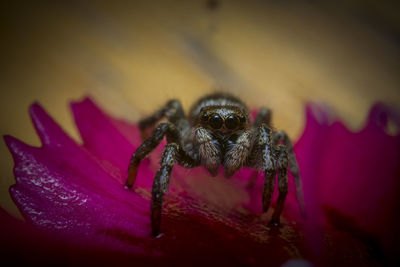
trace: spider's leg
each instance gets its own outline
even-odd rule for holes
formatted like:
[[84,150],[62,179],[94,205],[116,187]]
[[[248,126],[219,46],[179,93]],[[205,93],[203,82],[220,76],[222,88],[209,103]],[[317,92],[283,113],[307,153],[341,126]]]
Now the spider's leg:
[[276,171],[272,169],[268,169],[266,170],[265,171],[265,180],[263,190],[262,198],[263,212],[267,212],[269,208],[271,201],[275,185],[275,181]]
[[262,203],[263,201],[263,212],[267,212],[271,201],[275,185],[276,170],[273,159],[272,143],[271,138],[272,132],[271,128],[261,123],[260,129],[259,144],[263,146],[262,151],[262,159],[263,163],[262,164],[265,175],[265,180],[263,190]]
[[262,200],[263,211],[266,212],[270,205],[274,189],[275,183],[276,170],[274,162],[274,153],[272,145],[272,131],[270,127],[266,124],[262,124],[257,128],[257,132],[253,141],[254,143],[253,147],[248,157],[247,165],[254,168],[264,170],[265,180],[263,189]]
[[280,215],[283,209],[286,196],[288,192],[288,180],[287,176],[288,158],[286,147],[282,145],[278,145],[276,148],[276,165],[278,176],[278,186],[279,194],[277,202],[270,224],[275,225],[279,225],[280,219]]
[[163,139],[166,134],[168,142],[178,142],[179,136],[179,132],[173,124],[169,123],[161,123],[154,130],[151,136],[142,143],[136,150],[132,156],[130,162],[128,172],[128,177],[126,181],[126,187],[131,188],[135,181],[137,173],[138,168],[141,161],[152,151],[158,146]]
[[293,176],[295,182],[296,190],[296,197],[299,204],[300,213],[303,218],[307,217],[306,216],[304,200],[302,187],[302,183],[299,171],[298,162],[297,164],[296,156],[293,150],[293,146],[289,138],[285,132],[283,131],[278,131],[273,134],[273,144],[278,146],[279,142],[281,142],[285,145],[287,150],[288,156],[288,165],[289,169]]
[[165,117],[171,122],[176,125],[180,119],[186,119],[184,113],[182,106],[179,101],[174,99],[167,102],[164,107],[163,107],[148,117],[143,119],[139,121],[138,126],[141,133],[142,139],[143,140],[145,140],[147,136],[146,135],[146,131],[148,128],[152,128],[158,121]]
[[160,163],[161,165],[155,176],[152,187],[151,217],[151,221],[152,231],[153,236],[157,236],[159,232],[161,222],[161,218],[163,197],[167,190],[169,185],[170,174],[175,163],[174,159],[178,149],[178,145],[175,143],[171,143],[166,145],[163,152]]
[[265,107],[261,107],[258,112],[255,118],[253,123],[253,127],[255,128],[259,127],[263,123],[269,126],[271,125],[271,120],[272,114],[271,110]]
[[[259,126],[264,123],[265,124],[269,126],[271,125],[271,123],[272,111],[269,109],[265,107],[261,107],[258,111],[258,112],[255,118],[252,126],[253,130],[257,130]],[[257,179],[259,174],[258,171],[253,171],[253,172],[249,181],[247,185],[247,188],[253,188],[254,185]]]
[[194,167],[198,166],[200,162],[195,160],[191,159],[183,149],[176,143],[170,143],[166,145],[163,152],[160,163],[161,167],[157,172],[154,179],[152,187],[151,217],[152,232],[153,236],[157,236],[159,233],[161,221],[163,195],[167,192],[169,184],[170,176],[173,167],[176,162],[181,165],[187,167]]

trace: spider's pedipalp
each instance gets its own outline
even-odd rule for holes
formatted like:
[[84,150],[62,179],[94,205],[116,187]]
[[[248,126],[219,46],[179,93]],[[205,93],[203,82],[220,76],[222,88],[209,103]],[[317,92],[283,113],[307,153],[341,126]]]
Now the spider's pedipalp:
[[236,140],[236,141],[229,149],[226,153],[224,164],[225,172],[225,177],[230,177],[238,170],[243,166],[246,160],[250,150],[251,144],[251,131],[243,131]]
[[209,172],[213,176],[217,175],[218,169],[221,162],[221,151],[218,143],[214,139],[210,132],[206,129],[202,127],[199,127],[194,130],[194,142],[198,145],[200,159],[202,163]]

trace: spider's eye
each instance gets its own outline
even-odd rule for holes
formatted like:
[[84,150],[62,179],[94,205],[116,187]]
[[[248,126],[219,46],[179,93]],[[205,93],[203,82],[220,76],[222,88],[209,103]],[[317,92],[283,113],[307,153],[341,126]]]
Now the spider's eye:
[[218,115],[216,114],[212,116],[209,120],[209,125],[214,129],[220,129],[222,127],[223,121],[221,117]]
[[229,115],[225,120],[225,124],[226,128],[231,130],[236,129],[239,123],[239,121],[237,117],[233,115]]
[[207,113],[204,113],[202,114],[200,119],[202,123],[206,123],[208,121],[209,117]]
[[244,115],[240,115],[239,118],[240,123],[243,124],[246,122],[246,117]]

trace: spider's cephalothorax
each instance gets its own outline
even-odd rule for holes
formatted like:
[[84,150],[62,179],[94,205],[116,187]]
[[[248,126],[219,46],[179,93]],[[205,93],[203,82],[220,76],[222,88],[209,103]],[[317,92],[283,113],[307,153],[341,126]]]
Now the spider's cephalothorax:
[[[295,180],[297,197],[302,215],[304,215],[304,207],[300,176],[296,159],[291,142],[284,131],[273,131],[270,125],[271,111],[265,108],[260,109],[251,125],[248,110],[244,103],[232,95],[221,93],[216,93],[202,98],[195,103],[186,118],[179,100],[171,100],[162,108],[149,117],[139,122],[139,126],[145,140],[137,149],[131,159],[128,178],[126,184],[129,188],[133,186],[140,162],[166,137],[167,143],[162,154],[161,165],[155,176],[152,188],[151,218],[153,235],[158,235],[160,228],[163,196],[168,189],[170,174],[175,163],[190,168],[202,165],[213,175],[217,174],[220,165],[224,166],[225,176],[229,177],[242,167],[246,166],[264,172],[265,180],[263,191],[263,210],[267,211],[273,194],[276,175],[278,179],[279,197],[271,220],[272,224],[278,225],[288,189],[287,170],[289,168]],[[144,137],[147,129],[153,127],[161,118],[166,118],[168,122],[159,124],[148,138]]]

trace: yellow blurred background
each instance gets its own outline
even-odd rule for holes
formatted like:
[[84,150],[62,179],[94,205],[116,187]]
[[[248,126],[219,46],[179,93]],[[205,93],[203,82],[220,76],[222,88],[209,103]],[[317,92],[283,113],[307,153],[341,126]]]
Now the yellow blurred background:
[[[251,107],[267,106],[274,110],[273,123],[276,128],[286,130],[294,141],[301,135],[304,123],[304,104],[311,100],[329,105],[354,130],[361,129],[372,103],[382,101],[396,107],[400,106],[399,74],[400,10],[395,2],[369,1],[221,1],[197,1],[167,0],[156,1],[28,1],[2,5],[1,12],[0,116],[1,134],[9,134],[38,147],[40,143],[30,121],[27,107],[37,100],[75,140],[80,140],[68,106],[69,102],[89,95],[108,113],[132,122],[153,111],[171,98],[179,98],[187,110],[198,97],[217,88],[231,92],[242,98]],[[14,215],[20,216],[8,193],[8,187],[13,184],[12,159],[3,141],[0,145],[0,205]]]

